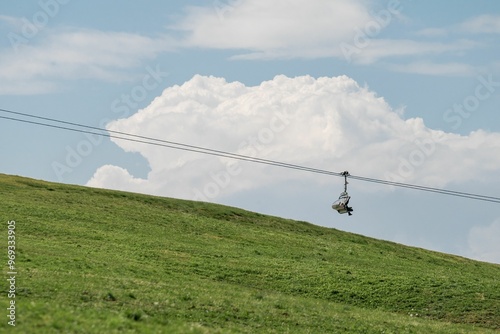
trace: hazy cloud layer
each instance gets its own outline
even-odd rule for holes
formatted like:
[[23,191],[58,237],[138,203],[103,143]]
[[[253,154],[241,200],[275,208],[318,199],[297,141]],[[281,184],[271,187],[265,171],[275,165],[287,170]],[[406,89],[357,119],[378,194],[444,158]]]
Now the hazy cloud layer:
[[[234,50],[233,60],[255,60],[305,58],[310,59],[332,57],[363,65],[378,63],[390,70],[428,75],[470,76],[479,72],[488,73],[499,70],[494,59],[486,59],[481,65],[462,63],[462,54],[488,48],[491,43],[478,38],[479,34],[489,36],[500,33],[498,16],[488,15],[473,17],[451,27],[426,28],[408,36],[395,39],[386,37],[383,32],[388,27],[394,28],[410,19],[404,17],[404,1],[389,1],[385,7],[372,8],[363,0],[318,1],[296,0],[290,1],[240,0],[235,1],[216,1],[206,6],[189,6],[176,22],[154,37],[125,32],[102,31],[72,27],[44,27],[28,26],[22,18],[0,15],[0,23],[10,28],[6,35],[11,46],[0,50],[0,94],[43,94],[61,90],[70,80],[89,79],[112,82],[131,80],[130,70],[139,66],[144,60],[153,59],[163,52],[193,48]],[[416,62],[415,57],[425,57]],[[476,36],[473,42],[470,36]]]
[[158,53],[168,50],[172,44],[165,39],[152,38],[132,33],[116,32],[107,32],[84,29],[61,29],[51,30],[47,29],[34,38],[29,39],[20,34],[11,32],[14,43],[0,54],[0,94],[37,94],[48,93],[59,90],[69,81],[84,79],[94,79],[111,82],[129,81],[133,77],[129,70],[140,66],[143,60],[154,58]]
[[471,18],[467,20],[460,25],[460,29],[467,33],[484,34],[500,34],[500,15],[494,15],[486,14]]
[[294,56],[305,56],[316,57],[325,53],[341,53],[338,44],[345,39],[349,40],[353,38],[354,34],[352,27],[357,25],[361,26],[372,19],[367,8],[358,1],[332,1],[322,0],[313,2],[304,0],[284,1],[272,1],[259,0],[255,1],[237,1],[212,7],[191,7],[188,11],[186,17],[175,27],[187,32],[186,45],[200,47],[230,49],[253,50],[258,53],[259,57]]
[[[415,21],[405,13],[407,5],[405,1],[390,1],[380,6],[362,0],[346,1],[336,1],[320,0],[312,2],[305,0],[283,1],[248,0],[215,1],[212,6],[191,6],[180,20],[168,28],[183,32],[178,45],[189,48],[224,49],[234,50],[233,60],[260,60],[301,58],[312,59],[331,57],[343,60],[353,64],[364,65],[377,64],[393,71],[425,75],[458,76],[473,76],[479,73],[487,74],[498,71],[491,49],[495,47],[490,40],[492,35],[500,33],[498,15],[482,15],[469,18],[450,26],[421,28],[421,22]],[[472,63],[464,60],[464,55],[481,53],[481,63]],[[410,32],[397,38],[388,38],[386,30]],[[410,26],[416,27],[412,33]]]
[[[255,0],[251,1],[241,0],[240,1],[214,2],[212,7],[193,6],[188,8],[186,15],[172,28],[186,33],[181,43],[186,47],[196,47],[234,50],[239,53],[232,59],[266,59],[313,58],[334,57],[362,64],[371,64],[382,60],[391,61],[395,58],[413,58],[417,56],[433,57],[445,54],[451,55],[475,49],[478,44],[464,38],[456,39],[444,38],[438,41],[434,39],[426,40],[421,37],[446,37],[446,30],[437,28],[418,34],[421,38],[415,39],[387,39],[382,32],[388,27],[407,23],[411,20],[404,15],[405,1],[390,1],[383,7],[375,8],[363,0],[342,0],[338,1],[320,0],[312,2],[306,0],[278,1]],[[497,28],[492,16],[473,18],[462,24],[478,32],[489,32]],[[452,75],[464,75],[463,66],[458,67],[456,73],[453,60],[447,68],[447,72],[452,71]],[[429,67],[425,67],[420,74],[429,74]]]
[[[500,134],[477,131],[466,136],[429,129],[420,118],[403,119],[401,110],[395,110],[368,88],[360,86],[348,76],[314,78],[307,76],[292,78],[278,76],[257,86],[248,87],[238,82],[227,83],[223,78],[196,76],[182,85],[168,88],[147,107],[128,118],[109,123],[108,129],[221,150],[240,154],[335,171],[350,170],[353,174],[438,187],[470,181],[486,182],[500,167],[500,156],[490,154],[500,150]],[[240,162],[184,151],[120,140],[113,141],[127,152],[138,152],[148,161],[151,171],[145,180],[132,177],[124,169],[106,165],[98,169],[87,185],[98,187],[111,188],[185,198],[195,198],[201,191],[209,201],[220,195],[228,195],[248,189],[256,189],[286,180],[310,178],[313,183],[323,180],[308,173],[287,170],[280,168]]]

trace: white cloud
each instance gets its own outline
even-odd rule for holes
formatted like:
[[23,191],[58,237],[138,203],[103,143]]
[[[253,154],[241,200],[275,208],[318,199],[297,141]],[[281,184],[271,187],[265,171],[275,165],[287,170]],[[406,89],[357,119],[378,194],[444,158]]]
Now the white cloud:
[[358,62],[364,64],[370,64],[389,57],[405,57],[428,56],[433,56],[443,54],[449,54],[462,52],[477,47],[477,43],[467,40],[461,40],[454,42],[445,43],[441,42],[423,42],[406,39],[401,39],[397,40],[393,39],[376,39],[369,41],[367,47],[357,50],[357,52],[353,53],[353,59]]
[[399,8],[401,4],[382,9],[375,13],[362,1],[352,1],[344,0],[336,1],[320,0],[312,2],[305,0],[283,1],[267,1],[263,0],[249,1],[244,0],[225,8],[191,7],[184,19],[173,28],[186,32],[184,43],[185,47],[196,47],[222,49],[244,50],[242,54],[234,55],[231,59],[315,58],[330,57],[347,58],[345,47],[355,49],[357,53],[365,50],[365,44],[376,38],[387,25],[400,17]]
[[130,33],[112,32],[105,32],[93,30],[84,30],[66,29],[49,31],[33,40],[28,40],[4,51],[0,56],[0,94],[33,94],[50,92],[63,88],[67,80],[90,79],[95,79],[116,82],[130,80],[130,73],[125,71],[140,65],[143,60],[154,58],[159,52],[167,49],[171,46],[167,39],[161,38],[157,39]]
[[491,15],[487,14],[485,15],[477,16],[466,21],[461,24],[460,27],[461,30],[468,33],[477,33],[496,34],[500,34],[500,15]]
[[136,192],[138,188],[144,185],[148,181],[141,179],[135,178],[130,175],[128,171],[120,167],[109,165],[105,165],[99,168],[100,173],[95,175],[88,183],[89,187],[90,186],[98,185],[105,181],[109,188],[118,189],[126,191],[134,191]]
[[301,49],[313,54],[325,48],[330,49],[334,48],[338,52],[338,44],[343,40],[353,38],[353,27],[357,25],[361,26],[372,19],[367,9],[358,1],[336,1],[320,0],[311,2],[306,0],[278,1],[254,0],[256,1],[241,1],[227,8],[197,7],[190,7],[187,16],[174,28],[187,32],[186,46],[227,49],[236,49],[253,50],[264,55],[284,52],[288,55],[296,56],[305,54],[297,54]]
[[185,32],[183,43],[184,47],[194,47],[238,50],[238,54],[231,59],[265,59],[312,58],[335,57],[368,65],[388,57],[414,57],[420,55],[435,55],[472,49],[476,44],[469,41],[430,42],[400,39],[383,39],[380,35],[386,27],[405,20],[401,12],[405,8],[398,0],[377,11],[364,1],[338,1],[320,0],[312,2],[307,0],[279,1],[256,0],[252,1],[242,0],[232,4],[209,7],[190,7],[184,19],[172,28]]
[[453,63],[435,63],[423,61],[413,62],[408,64],[394,65],[389,65],[389,68],[394,71],[408,73],[412,73],[426,75],[449,76],[470,76],[478,72],[478,70],[472,66],[468,64],[452,62]]
[[461,34],[459,35],[468,34],[500,34],[500,15],[485,14],[473,17],[454,25],[438,28],[425,28],[415,32],[415,35],[426,37],[445,37],[454,34]]
[[0,15],[0,23],[2,23],[10,28],[14,28],[16,32],[21,33],[22,28],[25,23],[22,18],[15,17],[4,15]]
[[[346,76],[314,78],[307,76],[292,78],[278,76],[257,86],[248,87],[238,82],[227,83],[223,78],[196,76],[182,85],[168,88],[147,107],[128,118],[111,122],[108,129],[178,142],[334,171],[350,170],[352,174],[432,186],[444,186],[452,182],[483,181],[494,179],[500,165],[500,156],[490,154],[500,150],[500,134],[477,131],[465,136],[429,129],[420,118],[404,119],[376,94]],[[114,188],[174,197],[193,198],[197,191],[204,193],[209,200],[219,195],[228,195],[285,181],[310,179],[312,184],[326,182],[326,179],[307,173],[287,170],[280,168],[240,162],[231,164],[228,159],[120,140],[113,141],[127,152],[139,152],[148,162],[151,170],[146,179],[138,181],[124,174],[123,170],[116,171],[121,177],[114,177],[115,170],[108,166],[98,169],[89,185],[97,187]]]
[[428,37],[444,37],[448,36],[450,32],[448,29],[440,28],[425,28],[415,32],[415,35],[419,36]]
[[500,263],[500,218],[489,225],[485,226],[476,226],[471,229],[468,236],[468,248],[467,255],[471,258],[483,261],[495,263]]

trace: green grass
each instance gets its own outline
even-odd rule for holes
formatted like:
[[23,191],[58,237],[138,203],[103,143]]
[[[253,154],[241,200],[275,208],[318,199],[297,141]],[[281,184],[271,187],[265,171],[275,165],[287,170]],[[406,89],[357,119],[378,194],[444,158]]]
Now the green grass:
[[[306,223],[267,216],[225,206],[44,182],[0,174],[0,196],[5,264],[7,260],[7,220],[16,220],[16,332],[27,333],[490,333],[500,330],[500,266],[378,240]],[[11,329],[7,322],[7,280],[2,280],[1,316],[0,331]],[[9,269],[4,265],[4,278]]]

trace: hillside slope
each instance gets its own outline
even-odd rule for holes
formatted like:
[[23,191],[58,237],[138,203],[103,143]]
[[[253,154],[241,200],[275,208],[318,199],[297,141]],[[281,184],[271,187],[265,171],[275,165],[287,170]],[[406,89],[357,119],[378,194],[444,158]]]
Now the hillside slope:
[[[7,221],[16,221],[16,330],[21,333],[51,332],[92,333],[120,333],[131,332],[176,333],[276,332],[311,333],[485,333],[500,329],[500,266],[373,239],[336,230],[218,205],[51,183],[0,174],[0,201],[6,254]],[[9,301],[2,297],[0,309],[6,310]],[[4,314],[0,330],[9,327]],[[4,295],[9,291],[8,282],[3,280]]]

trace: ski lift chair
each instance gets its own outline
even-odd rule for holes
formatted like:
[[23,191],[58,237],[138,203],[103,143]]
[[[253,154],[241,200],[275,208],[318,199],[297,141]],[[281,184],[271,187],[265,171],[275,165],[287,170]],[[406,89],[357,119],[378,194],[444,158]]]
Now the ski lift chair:
[[352,215],[351,211],[353,211],[352,207],[349,207],[348,205],[350,198],[350,197],[347,192],[347,176],[350,174],[346,171],[340,174],[343,175],[345,179],[344,191],[341,193],[337,201],[336,201],[332,204],[332,208],[338,212],[339,214],[343,214],[348,213],[348,215]]

